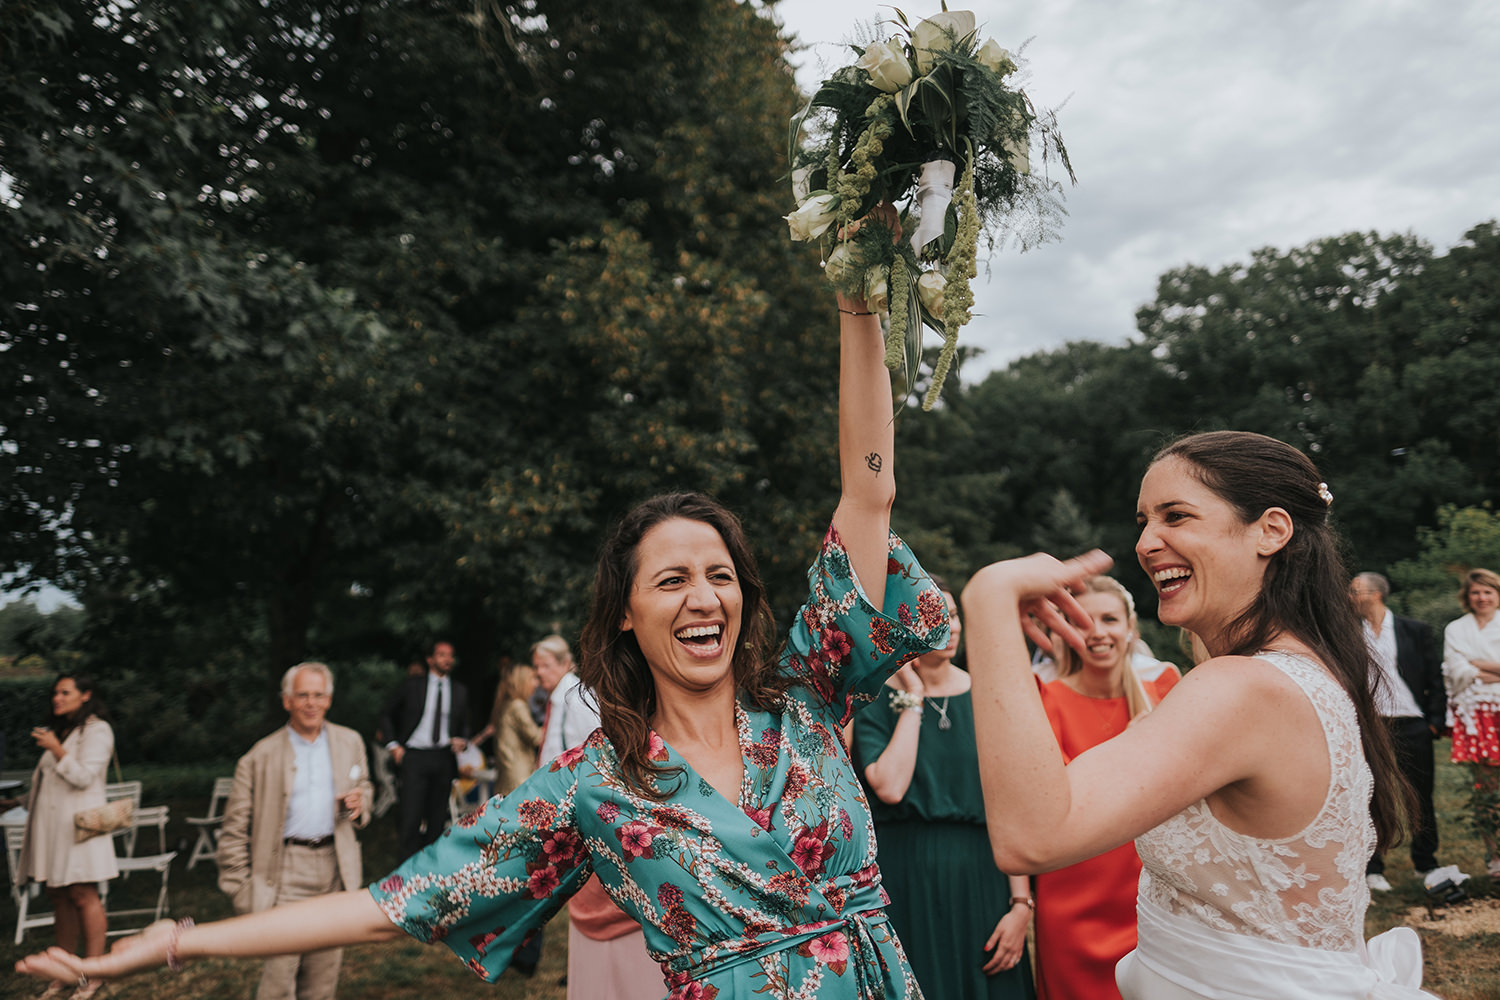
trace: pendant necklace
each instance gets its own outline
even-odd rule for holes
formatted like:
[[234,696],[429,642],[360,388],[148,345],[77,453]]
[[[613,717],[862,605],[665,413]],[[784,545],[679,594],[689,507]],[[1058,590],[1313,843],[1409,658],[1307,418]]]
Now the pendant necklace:
[[951,696],[945,696],[940,706],[933,698],[926,699],[939,714],[940,718],[938,724],[938,729],[945,731],[952,728],[952,723],[947,714],[948,703]]

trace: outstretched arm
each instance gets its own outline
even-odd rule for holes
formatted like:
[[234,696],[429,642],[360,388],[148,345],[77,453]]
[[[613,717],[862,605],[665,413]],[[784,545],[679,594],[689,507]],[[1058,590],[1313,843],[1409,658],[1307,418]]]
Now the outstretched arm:
[[234,957],[262,957],[391,940],[402,936],[402,931],[392,924],[367,890],[359,889],[319,897],[247,915],[181,930],[171,921],[158,921],[141,933],[118,941],[107,955],[83,959],[57,947],[24,958],[15,964],[18,972],[64,982],[86,976],[92,979],[108,980],[168,964],[168,948],[180,962],[207,956]]
[[[889,372],[884,365],[885,345],[880,319],[863,299],[856,299],[837,295],[840,328],[839,433],[841,497],[833,519],[850,559],[854,573],[874,608],[882,608],[887,567],[890,512],[895,498],[894,419]],[[894,208],[884,204],[872,212],[899,237],[901,234]]]

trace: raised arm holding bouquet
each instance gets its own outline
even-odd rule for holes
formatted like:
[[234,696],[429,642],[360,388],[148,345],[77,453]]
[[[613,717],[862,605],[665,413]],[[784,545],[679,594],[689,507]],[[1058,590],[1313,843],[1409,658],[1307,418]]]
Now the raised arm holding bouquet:
[[[890,311],[886,364],[904,376],[908,391],[921,358],[923,326],[941,332],[945,342],[922,406],[934,406],[956,351],[958,331],[970,318],[980,234],[992,245],[1007,232],[1017,235],[1023,248],[1047,238],[1061,218],[1061,183],[1031,172],[1030,151],[1037,147],[1044,165],[1056,163],[1071,181],[1073,173],[1052,112],[1039,112],[1015,82],[1018,58],[991,39],[980,41],[972,11],[944,11],[913,26],[897,9],[897,36],[867,45],[857,62],[836,71],[791,121],[789,158],[797,209],[786,217],[794,240],[821,242],[828,281],[838,293],[867,300],[876,312]],[[848,227],[882,201],[900,205],[911,239],[894,243],[878,226]]]

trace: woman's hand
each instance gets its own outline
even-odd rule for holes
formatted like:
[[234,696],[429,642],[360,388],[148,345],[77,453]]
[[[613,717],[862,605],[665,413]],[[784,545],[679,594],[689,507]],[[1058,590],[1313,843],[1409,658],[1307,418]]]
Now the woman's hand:
[[920,677],[915,670],[914,661],[909,661],[891,676],[890,681],[892,687],[923,698],[925,691],[925,687]]
[[1088,629],[1091,619],[1072,594],[1087,578],[1105,572],[1112,564],[1112,558],[1098,549],[1064,561],[1043,553],[992,564],[979,571],[964,589],[963,598],[967,616],[972,616],[967,607],[984,605],[986,610],[978,613],[1003,612],[1003,605],[1015,606],[1023,631],[1030,640],[1045,649],[1052,649],[1055,635],[1080,652],[1084,651],[1085,641],[1080,629]]
[[81,958],[60,947],[53,947],[44,952],[27,956],[16,963],[16,972],[60,982],[73,982],[86,975],[90,980],[107,980],[166,965],[168,945],[174,933],[175,921],[163,920],[154,923],[138,934],[122,938],[104,955],[92,958]]
[[1021,959],[1026,941],[1026,935],[1031,913],[1030,906],[1017,902],[997,924],[985,945],[985,952],[994,951],[981,969],[987,975],[992,976],[1015,967]]
[[[899,243],[902,233],[899,214],[895,207],[888,202],[882,202],[874,207],[864,219],[854,221],[840,232],[840,239],[851,239],[859,230],[866,219],[874,219],[891,231],[894,244]],[[873,313],[864,297],[852,297],[836,292],[837,305],[840,310],[852,313]]]
[[1500,682],[1500,662],[1484,660],[1470,660],[1471,664],[1478,670],[1481,682],[1490,683]]
[[31,731],[38,747],[43,751],[52,753],[56,759],[61,760],[66,754],[61,742],[53,730],[47,727],[36,727]]

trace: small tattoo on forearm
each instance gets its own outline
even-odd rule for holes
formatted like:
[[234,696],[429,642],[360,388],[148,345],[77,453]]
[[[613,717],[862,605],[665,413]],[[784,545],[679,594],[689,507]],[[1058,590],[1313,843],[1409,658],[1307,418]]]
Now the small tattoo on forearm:
[[883,462],[881,454],[873,452],[865,456],[865,461],[870,470],[878,475],[882,468]]

